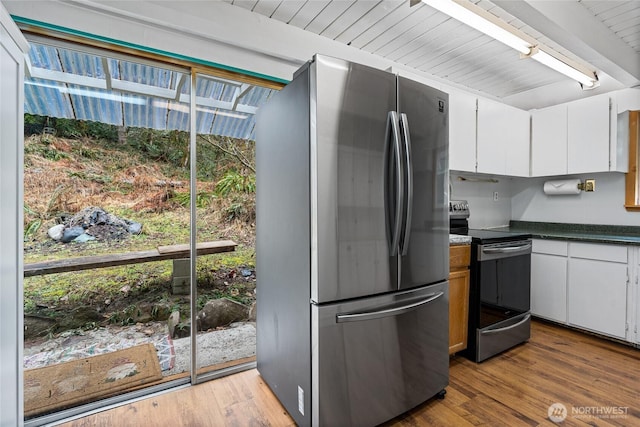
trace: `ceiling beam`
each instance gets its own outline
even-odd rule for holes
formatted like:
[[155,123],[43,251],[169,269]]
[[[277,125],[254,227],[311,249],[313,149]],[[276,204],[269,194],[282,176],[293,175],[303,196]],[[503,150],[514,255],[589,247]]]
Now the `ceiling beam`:
[[496,5],[578,56],[620,82],[627,87],[632,87],[640,83],[640,55],[622,40],[599,20],[585,7],[577,1],[551,1],[529,0],[522,1],[502,0],[492,0]]

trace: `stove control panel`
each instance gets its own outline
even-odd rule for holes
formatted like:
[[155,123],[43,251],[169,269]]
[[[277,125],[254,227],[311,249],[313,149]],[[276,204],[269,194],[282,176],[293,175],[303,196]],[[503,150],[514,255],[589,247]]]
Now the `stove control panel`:
[[467,218],[470,216],[469,205],[466,200],[450,200],[449,203],[449,214],[450,218]]

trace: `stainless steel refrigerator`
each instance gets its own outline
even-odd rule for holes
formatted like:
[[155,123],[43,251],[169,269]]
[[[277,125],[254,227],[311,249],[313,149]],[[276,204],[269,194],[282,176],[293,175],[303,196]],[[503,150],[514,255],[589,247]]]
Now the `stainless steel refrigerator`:
[[448,383],[448,212],[446,208],[448,173],[448,94],[392,73],[317,54],[314,59],[297,71],[291,83],[273,97],[258,113],[256,140],[257,186],[257,366],[260,374],[299,426],[374,426],[406,411],[442,392]]

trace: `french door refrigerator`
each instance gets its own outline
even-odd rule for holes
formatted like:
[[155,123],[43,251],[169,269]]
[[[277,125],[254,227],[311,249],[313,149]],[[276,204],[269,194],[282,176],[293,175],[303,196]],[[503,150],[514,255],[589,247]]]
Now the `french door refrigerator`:
[[448,96],[443,92],[388,72],[318,54],[297,72],[291,82],[258,111],[256,129],[257,199],[257,369],[299,426],[373,426],[394,417],[443,392],[448,383],[448,212],[446,208],[448,174]]

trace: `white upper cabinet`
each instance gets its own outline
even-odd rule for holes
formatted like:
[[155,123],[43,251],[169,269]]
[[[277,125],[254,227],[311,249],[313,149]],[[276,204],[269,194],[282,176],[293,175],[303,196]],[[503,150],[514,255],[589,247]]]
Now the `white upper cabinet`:
[[476,168],[476,97],[462,92],[451,92],[449,98],[449,169],[460,171],[475,172]]
[[531,175],[535,177],[539,176],[562,175],[567,174],[567,107],[565,104],[534,111],[532,114],[532,128],[531,167]]
[[[628,142],[617,137],[618,118],[616,109],[612,107],[612,99],[608,93],[539,110],[532,111],[531,176],[547,176],[614,171],[626,172],[627,167]],[[617,94],[612,94],[613,100]]]
[[609,171],[610,141],[610,100],[608,96],[595,96],[583,100],[572,102],[567,105],[567,149],[568,163],[567,172],[571,174]]
[[526,111],[507,106],[507,111],[506,115],[509,122],[505,127],[507,139],[507,152],[506,175],[513,176],[530,177],[530,114]]
[[500,175],[523,176],[529,176],[529,154],[530,116],[528,112],[504,104],[480,98],[478,102],[477,127],[477,172]]

